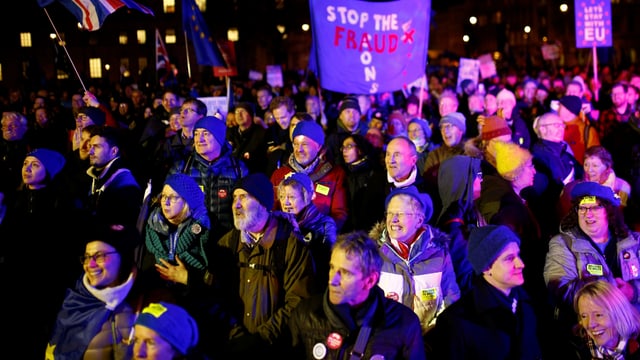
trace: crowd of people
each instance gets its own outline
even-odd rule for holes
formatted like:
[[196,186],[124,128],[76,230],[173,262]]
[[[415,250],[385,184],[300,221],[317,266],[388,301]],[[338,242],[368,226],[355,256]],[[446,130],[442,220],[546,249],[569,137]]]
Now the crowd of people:
[[15,335],[4,339],[25,358],[66,359],[226,359],[233,358],[392,359],[640,359],[640,75],[622,71],[618,79],[594,87],[585,73],[566,72],[554,77],[543,71],[533,76],[510,72],[475,83],[466,79],[458,91],[452,78],[430,75],[428,89],[412,88],[409,93],[339,94],[301,83],[275,88],[262,81],[234,85],[229,112],[211,114],[197,92],[166,88],[157,93],[145,93],[133,83],[109,92],[96,88],[66,94],[68,101],[49,91],[36,91],[30,99],[2,104],[0,151],[0,280],[8,291],[3,321],[23,312],[38,321],[15,321]]

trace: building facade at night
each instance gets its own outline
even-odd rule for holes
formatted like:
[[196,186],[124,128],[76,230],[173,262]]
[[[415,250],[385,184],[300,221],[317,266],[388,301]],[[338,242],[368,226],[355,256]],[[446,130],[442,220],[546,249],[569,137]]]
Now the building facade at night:
[[[76,84],[78,76],[85,82],[117,82],[128,76],[139,83],[156,81],[155,60],[155,32],[157,28],[163,38],[171,61],[176,67],[180,78],[187,79],[189,73],[194,82],[222,81],[213,76],[211,67],[198,65],[182,31],[180,8],[182,0],[139,0],[155,11],[154,17],[123,8],[108,17],[101,29],[91,32],[78,29],[76,19],[59,4],[55,3],[44,9],[39,7],[36,1],[26,1],[11,5],[16,10],[4,11],[0,16],[3,38],[0,44],[0,86],[7,88],[27,85],[33,88],[43,86]],[[587,67],[591,61],[591,49],[575,49],[574,1],[540,0],[433,0],[429,46],[430,64],[438,64],[443,58],[468,57],[491,54],[500,69],[532,67],[539,68],[580,66]],[[307,67],[313,29],[303,31],[303,24],[310,24],[308,0],[271,0],[263,1],[241,0],[198,1],[212,36],[217,41],[226,41],[230,29],[237,30],[238,41],[233,42],[239,79],[246,78],[250,70],[264,73],[266,65],[281,65],[283,70],[302,71]],[[617,68],[627,68],[636,63],[640,49],[640,22],[636,25],[640,12],[640,2],[631,0],[612,0],[613,47],[598,50],[599,61]],[[541,51],[542,45],[552,45],[560,51],[556,60],[543,60]],[[52,22],[62,39],[50,35],[54,33]]]

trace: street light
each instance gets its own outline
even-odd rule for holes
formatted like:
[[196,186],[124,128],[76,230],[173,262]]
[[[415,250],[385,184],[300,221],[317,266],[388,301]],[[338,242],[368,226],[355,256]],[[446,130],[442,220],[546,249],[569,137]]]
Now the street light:
[[233,42],[237,42],[239,39],[239,32],[237,28],[229,28],[227,34],[228,40]]

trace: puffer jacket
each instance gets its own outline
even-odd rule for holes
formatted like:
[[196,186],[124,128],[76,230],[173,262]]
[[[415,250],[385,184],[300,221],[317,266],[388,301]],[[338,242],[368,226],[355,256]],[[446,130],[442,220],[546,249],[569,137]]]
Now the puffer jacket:
[[387,233],[384,223],[379,223],[371,230],[370,235],[378,243],[383,260],[384,260],[378,285],[383,289],[386,297],[394,299],[414,310],[420,319],[422,328],[425,333],[434,326],[437,315],[460,298],[460,292],[448,247],[449,240],[448,235],[426,224],[420,231],[422,232],[411,247],[408,261],[404,260],[393,247]]
[[305,242],[309,247],[314,260],[316,279],[316,284],[320,289],[324,289],[328,281],[328,276],[330,256],[331,249],[336,240],[337,234],[337,227],[335,221],[329,216],[321,213],[312,202],[297,214],[296,219],[301,233]]
[[[553,237],[550,241],[544,269],[544,279],[557,304],[571,309],[576,291],[586,282],[599,278],[603,278],[615,285],[613,270],[602,254],[584,234],[577,227],[570,229],[561,229],[561,233]],[[635,297],[632,302],[636,307],[640,307],[638,303],[638,295],[640,291],[640,234],[632,232],[629,237],[616,240],[616,262],[615,266],[619,266],[622,279],[633,285]]]
[[[339,309],[345,305],[332,305],[328,300],[328,293],[323,293],[315,296],[302,303],[295,309],[290,322],[290,327],[293,339],[293,349],[292,358],[299,359],[316,359],[318,354],[324,354],[322,359],[349,359],[358,336],[359,328],[344,321]],[[399,360],[406,359],[425,360],[425,354],[418,321],[415,315],[406,307],[392,300],[385,298],[380,288],[374,287],[366,304],[358,313],[362,313],[362,318],[358,317],[355,322],[367,322],[372,329],[364,350],[362,359],[394,359]]]

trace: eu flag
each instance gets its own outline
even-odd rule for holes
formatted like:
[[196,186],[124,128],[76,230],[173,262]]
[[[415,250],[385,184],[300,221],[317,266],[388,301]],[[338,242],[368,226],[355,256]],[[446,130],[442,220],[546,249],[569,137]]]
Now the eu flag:
[[207,26],[199,9],[194,0],[182,0],[183,28],[187,37],[192,43],[195,49],[196,59],[197,63],[201,65],[216,66],[226,67],[221,53],[217,47],[211,36]]

